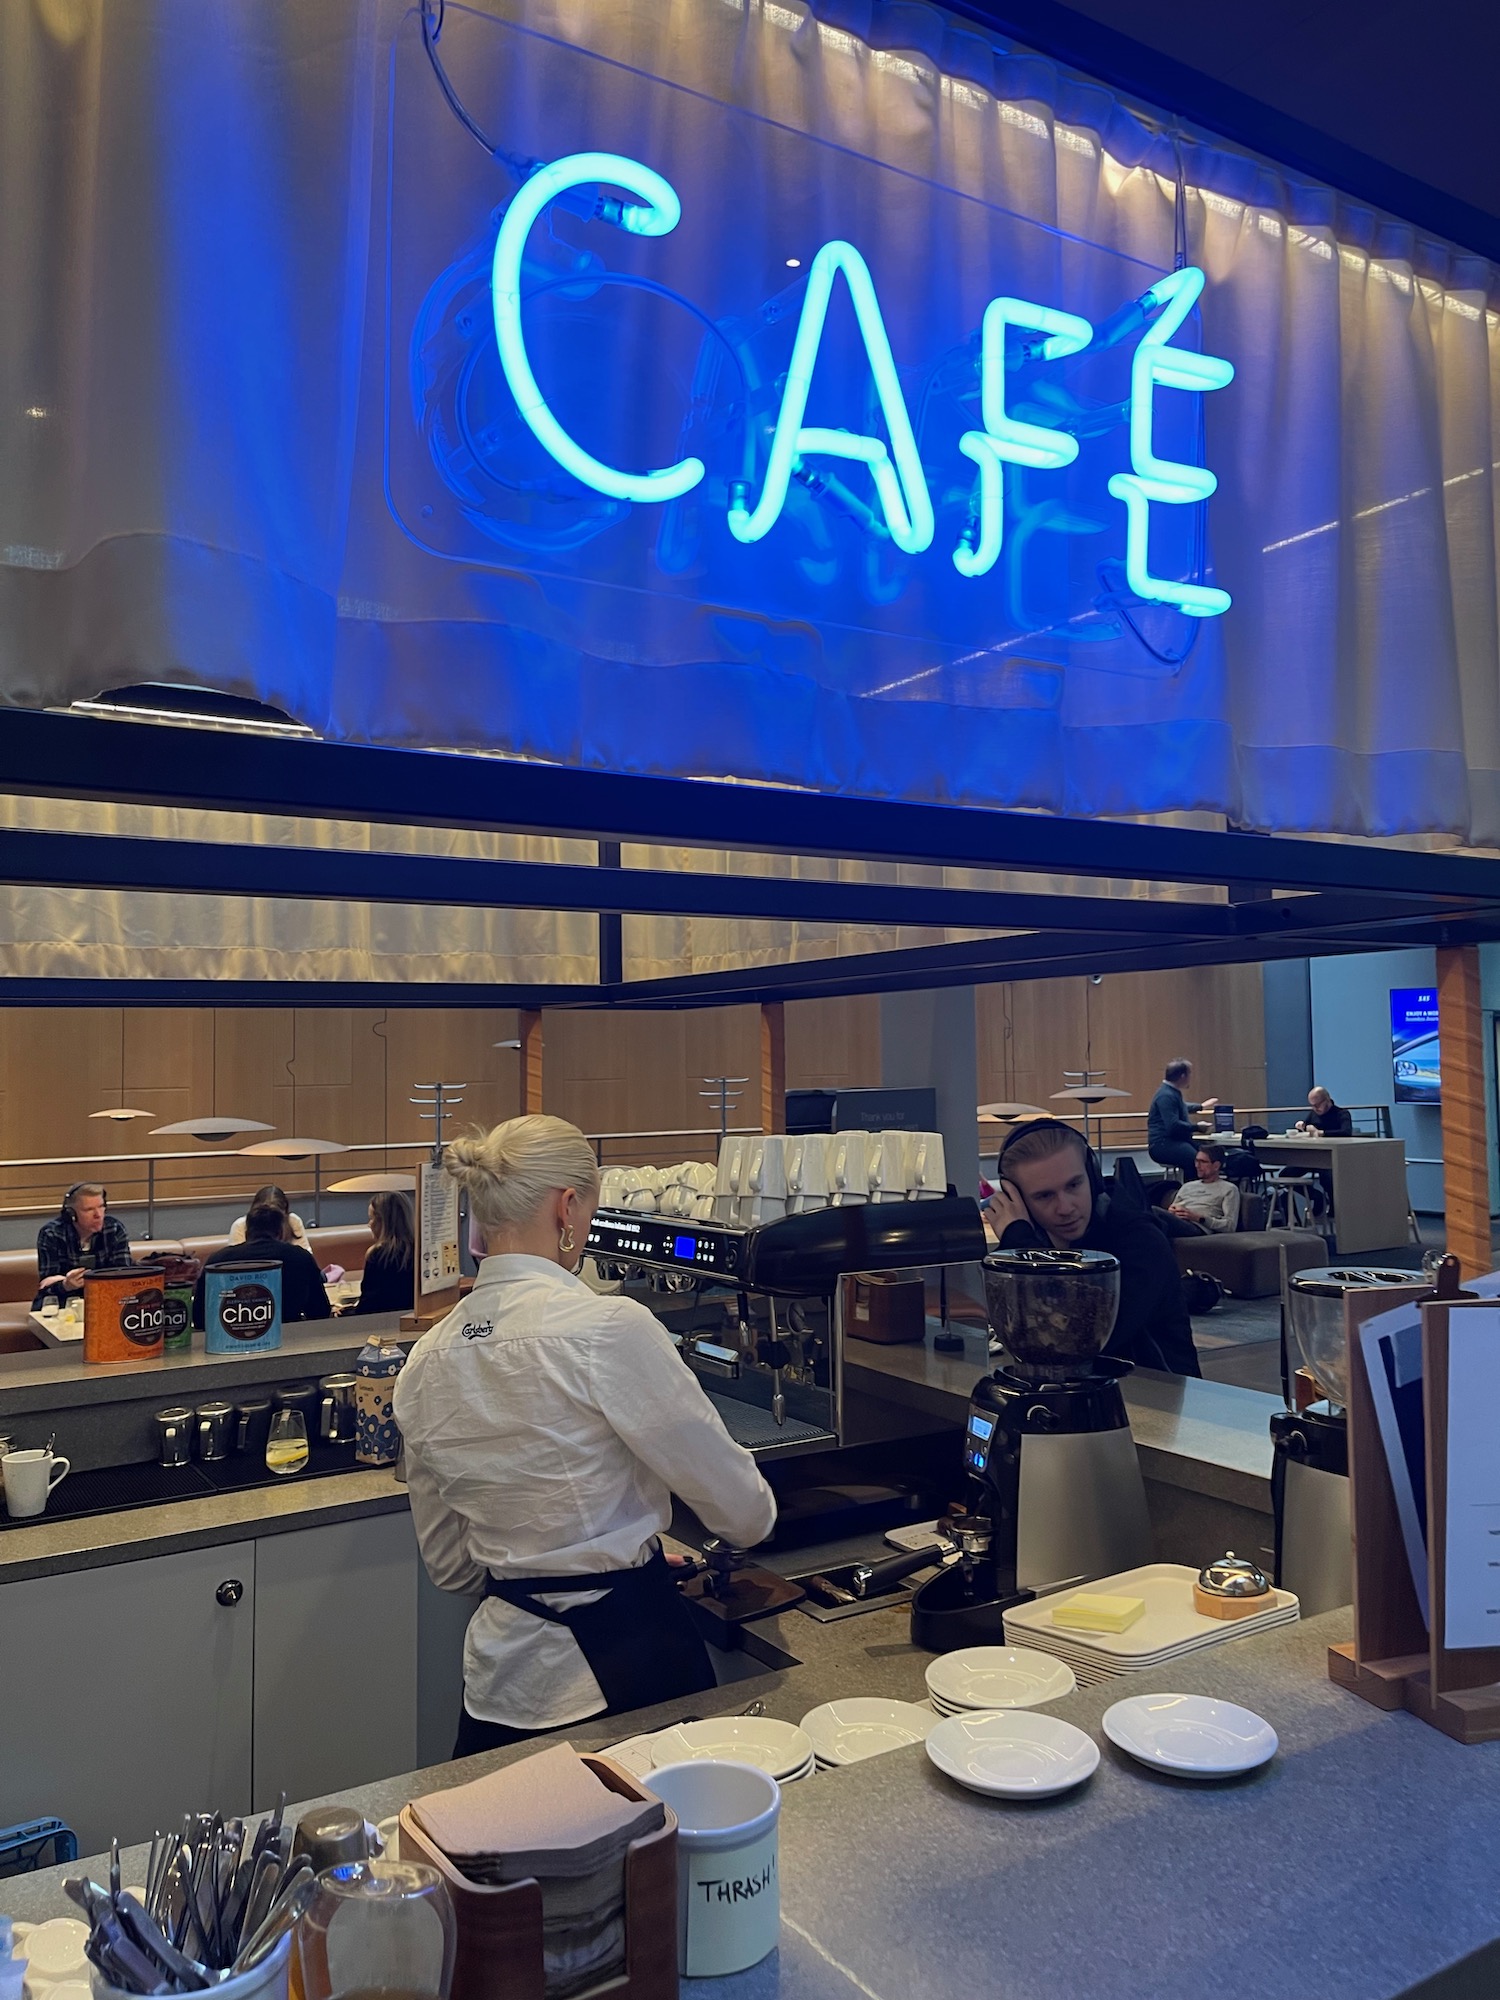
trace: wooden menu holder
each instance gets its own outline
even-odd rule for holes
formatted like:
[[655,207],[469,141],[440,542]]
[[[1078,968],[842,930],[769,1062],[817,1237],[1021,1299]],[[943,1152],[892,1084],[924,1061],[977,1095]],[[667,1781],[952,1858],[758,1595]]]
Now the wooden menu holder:
[[[1416,1596],[1356,1322],[1350,1324],[1349,1474],[1353,1548],[1355,1635],[1353,1645],[1329,1648],[1329,1677],[1383,1710],[1404,1709],[1466,1745],[1500,1738],[1500,1647],[1449,1649],[1443,1642],[1446,1589],[1446,1524],[1448,1489],[1449,1328],[1451,1316],[1496,1304],[1485,1301],[1428,1302],[1421,1307],[1422,1323],[1429,1609],[1432,1615],[1430,1633]],[[1398,1303],[1383,1290],[1379,1310]]]
[[[454,1903],[458,1933],[450,2000],[545,2000],[541,1888],[534,1878],[505,1886],[472,1883],[423,1832],[407,1806],[400,1815],[401,1857],[425,1861],[442,1874]],[[677,1821],[668,1807],[664,1827],[629,1844],[625,1857],[625,1973],[591,1988],[583,2000],[676,2000],[679,1991]],[[599,1755],[584,1755],[583,1760],[607,1788],[631,1801],[650,1797],[622,1767]]]

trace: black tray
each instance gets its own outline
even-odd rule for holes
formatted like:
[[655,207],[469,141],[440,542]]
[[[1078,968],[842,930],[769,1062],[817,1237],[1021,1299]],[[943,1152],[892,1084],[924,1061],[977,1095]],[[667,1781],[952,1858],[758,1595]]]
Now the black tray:
[[168,1468],[154,1462],[76,1472],[63,1479],[51,1494],[43,1515],[14,1520],[0,1508],[0,1528],[25,1528],[43,1520],[75,1519],[230,1491],[284,1485],[308,1478],[375,1468],[356,1463],[353,1442],[341,1445],[312,1444],[308,1465],[299,1474],[279,1475],[268,1472],[260,1454],[235,1454],[224,1460]]

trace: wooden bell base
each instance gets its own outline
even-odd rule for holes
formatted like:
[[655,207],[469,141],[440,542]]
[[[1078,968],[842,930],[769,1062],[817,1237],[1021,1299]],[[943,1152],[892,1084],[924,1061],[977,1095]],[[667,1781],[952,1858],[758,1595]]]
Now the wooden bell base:
[[1429,1657],[1425,1653],[1362,1663],[1355,1661],[1353,1644],[1329,1647],[1328,1670],[1330,1679],[1384,1712],[1407,1711],[1463,1745],[1500,1740],[1500,1683],[1469,1689],[1455,1689],[1433,1694]]

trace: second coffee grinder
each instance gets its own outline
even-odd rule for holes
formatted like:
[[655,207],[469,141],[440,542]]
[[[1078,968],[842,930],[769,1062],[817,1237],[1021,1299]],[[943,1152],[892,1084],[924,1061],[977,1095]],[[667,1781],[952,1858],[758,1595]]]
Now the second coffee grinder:
[[1050,1588],[1124,1571],[1151,1561],[1151,1535],[1142,1476],[1119,1384],[1131,1365],[1102,1355],[1118,1311],[1120,1267],[1113,1255],[1094,1251],[1024,1249],[994,1252],[983,1263],[990,1328],[1005,1346],[1007,1360],[975,1385],[966,1422],[964,1457],[970,1483],[968,1507],[941,1524],[960,1558],[918,1589],[912,1605],[913,1642],[939,1652],[971,1644],[1004,1644],[1004,1611]]

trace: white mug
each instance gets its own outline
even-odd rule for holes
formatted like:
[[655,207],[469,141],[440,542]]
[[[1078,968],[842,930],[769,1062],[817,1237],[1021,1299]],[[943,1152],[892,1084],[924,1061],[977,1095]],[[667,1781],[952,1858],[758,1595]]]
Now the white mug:
[[642,1782],[669,1806],[678,1820],[678,1965],[684,1977],[721,1977],[753,1967],[777,1947],[780,1921],[778,1826],[781,1796],[777,1782],[761,1769],[730,1761],[702,1759],[654,1769]]
[[51,1490],[71,1469],[69,1460],[40,1449],[12,1451],[0,1460],[0,1482],[3,1486],[7,1510],[12,1519],[40,1516],[44,1512]]

